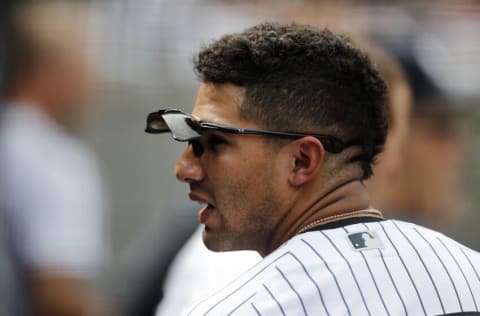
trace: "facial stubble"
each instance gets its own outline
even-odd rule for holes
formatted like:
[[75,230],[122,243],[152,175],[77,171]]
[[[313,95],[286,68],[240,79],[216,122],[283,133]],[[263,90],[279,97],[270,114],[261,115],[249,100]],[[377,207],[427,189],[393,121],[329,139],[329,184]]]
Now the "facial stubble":
[[276,214],[279,210],[279,196],[276,189],[275,182],[275,178],[272,166],[265,165],[254,169],[257,171],[250,170],[249,174],[235,181],[228,179],[222,187],[229,190],[223,192],[225,200],[217,205],[217,211],[219,216],[222,229],[215,231],[208,231],[204,232],[204,240],[207,247],[214,251],[249,250],[254,250],[262,252],[269,247],[269,243],[274,232]]

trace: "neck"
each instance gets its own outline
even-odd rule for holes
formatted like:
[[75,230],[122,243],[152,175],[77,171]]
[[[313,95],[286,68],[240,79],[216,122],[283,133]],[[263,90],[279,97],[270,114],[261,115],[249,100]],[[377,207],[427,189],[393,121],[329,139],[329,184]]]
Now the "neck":
[[261,256],[266,256],[285,242],[293,237],[304,227],[313,222],[323,218],[350,212],[367,209],[371,206],[368,193],[363,183],[359,180],[355,180],[343,184],[332,190],[312,199],[306,199],[300,196],[293,204],[293,206],[279,222],[271,239],[265,251],[260,252]]

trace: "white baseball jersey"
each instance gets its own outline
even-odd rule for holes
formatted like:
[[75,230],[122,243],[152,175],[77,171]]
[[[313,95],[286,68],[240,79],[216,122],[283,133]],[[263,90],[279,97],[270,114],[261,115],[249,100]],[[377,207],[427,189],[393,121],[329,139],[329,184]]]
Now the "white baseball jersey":
[[338,315],[442,315],[452,313],[480,311],[480,254],[439,233],[417,225],[395,220],[377,222],[359,223],[337,228],[314,231],[296,235],[222,290],[193,306],[185,315]]

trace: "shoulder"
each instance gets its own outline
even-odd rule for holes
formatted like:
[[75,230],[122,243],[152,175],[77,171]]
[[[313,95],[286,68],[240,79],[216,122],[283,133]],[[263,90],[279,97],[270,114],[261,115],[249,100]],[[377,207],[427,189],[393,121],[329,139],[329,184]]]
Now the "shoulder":
[[[308,252],[309,246],[298,240],[291,240],[265,258],[222,290],[199,303],[190,310],[191,315],[203,315],[210,312],[214,314],[228,314],[234,312],[241,314],[254,314],[271,315],[284,313],[288,315],[297,314],[303,310],[311,314],[320,307],[319,292],[320,287],[327,289],[327,283],[321,285],[319,279],[325,268],[319,260],[315,260],[314,254]],[[307,232],[306,236],[311,234]]]
[[11,180],[29,186],[32,179],[42,179],[47,182],[59,181],[64,184],[74,185],[73,181],[69,182],[65,179],[72,178],[81,179],[95,176],[98,172],[98,163],[93,153],[83,143],[50,119],[43,113],[33,106],[17,104],[6,107],[2,113],[2,118],[0,144],[0,162],[7,181]]
[[[462,292],[469,294],[469,285],[475,292],[480,285],[475,277],[478,273],[480,261],[478,253],[435,231],[410,223],[392,220],[379,222],[351,225],[334,229],[304,233],[296,236],[265,258],[253,268],[221,291],[200,303],[191,310],[191,315],[218,314],[228,314],[238,310],[240,314],[283,314],[287,315],[308,314],[318,314],[319,309],[325,314],[347,314],[353,312],[352,308],[356,305],[355,314],[359,315],[374,314],[384,314],[386,310],[402,310],[406,308],[402,303],[407,304],[409,313],[415,314],[423,310],[422,300],[436,300],[437,296],[432,296],[436,289],[441,297],[454,297],[454,287],[444,282],[453,282]],[[441,313],[440,305],[432,305],[432,314]],[[414,293],[418,296],[405,296],[404,293]],[[448,271],[458,271],[455,275]],[[453,306],[455,302],[447,302]]]
[[33,106],[17,104],[19,105],[10,105],[3,110],[2,119],[0,146],[2,146],[2,155],[6,160],[10,159],[15,161],[17,165],[20,164],[39,166],[45,166],[43,169],[51,165],[55,165],[57,169],[67,164],[70,168],[73,163],[80,166],[93,163],[94,157],[90,150],[79,140],[41,111]]

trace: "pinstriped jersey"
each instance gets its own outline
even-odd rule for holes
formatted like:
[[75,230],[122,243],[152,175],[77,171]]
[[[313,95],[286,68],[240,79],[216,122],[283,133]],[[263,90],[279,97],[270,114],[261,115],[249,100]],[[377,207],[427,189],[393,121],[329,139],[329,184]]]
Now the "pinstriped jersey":
[[285,243],[225,288],[190,308],[186,315],[395,315],[442,315],[452,313],[479,311],[480,303],[480,254],[435,231],[413,224],[396,220],[388,220],[375,222],[361,223],[326,230],[312,231],[297,235]]

